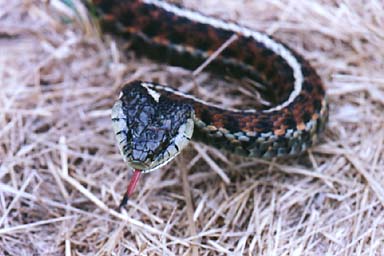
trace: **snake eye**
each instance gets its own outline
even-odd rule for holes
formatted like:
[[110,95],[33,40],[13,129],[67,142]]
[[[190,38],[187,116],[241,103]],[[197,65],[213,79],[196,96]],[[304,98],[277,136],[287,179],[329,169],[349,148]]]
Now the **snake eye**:
[[119,145],[120,151],[128,165],[134,169],[138,169],[144,172],[148,172],[160,167],[175,157],[188,143],[192,136],[194,124],[193,119],[194,112],[192,106],[172,100],[145,86],[140,82],[134,82],[124,86],[123,93],[119,99],[114,105],[112,111],[113,128]]

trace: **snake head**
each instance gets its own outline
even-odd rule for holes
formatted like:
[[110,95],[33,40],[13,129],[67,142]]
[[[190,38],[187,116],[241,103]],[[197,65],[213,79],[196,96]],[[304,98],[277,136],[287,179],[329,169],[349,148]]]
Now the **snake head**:
[[175,157],[188,143],[192,136],[194,124],[193,121],[194,112],[191,105],[174,100],[159,93],[153,84],[146,83],[139,81],[135,81],[124,86],[119,98],[112,108],[112,115],[113,127],[121,154],[129,167],[140,170],[147,173],[164,165]]

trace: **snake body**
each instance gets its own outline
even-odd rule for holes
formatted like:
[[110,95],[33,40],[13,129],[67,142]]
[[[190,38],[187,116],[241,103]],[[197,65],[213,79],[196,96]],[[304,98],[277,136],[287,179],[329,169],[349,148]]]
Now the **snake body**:
[[121,152],[129,165],[142,171],[150,171],[163,165],[180,152],[191,138],[230,152],[250,157],[271,158],[299,154],[314,144],[327,122],[328,110],[324,86],[316,72],[302,56],[281,42],[265,34],[237,24],[217,19],[159,0],[93,0],[93,5],[98,11],[103,29],[127,38],[130,43],[130,49],[141,55],[163,62],[193,70],[197,68],[230,38],[234,35],[238,37],[230,44],[207,66],[207,70],[220,76],[229,76],[239,79],[250,79],[263,85],[260,95],[272,103],[273,107],[243,110],[228,109],[205,102],[190,95],[185,94],[171,87],[150,82],[135,81],[124,85],[121,96],[114,107],[112,117],[114,128]]

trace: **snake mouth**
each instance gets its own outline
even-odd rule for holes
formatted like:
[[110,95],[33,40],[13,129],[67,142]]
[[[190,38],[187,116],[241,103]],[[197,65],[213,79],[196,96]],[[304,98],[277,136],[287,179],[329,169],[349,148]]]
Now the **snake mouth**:
[[147,164],[143,162],[134,160],[133,161],[129,161],[129,163],[128,163],[131,168],[136,169],[142,170],[146,170],[150,168],[150,165]]

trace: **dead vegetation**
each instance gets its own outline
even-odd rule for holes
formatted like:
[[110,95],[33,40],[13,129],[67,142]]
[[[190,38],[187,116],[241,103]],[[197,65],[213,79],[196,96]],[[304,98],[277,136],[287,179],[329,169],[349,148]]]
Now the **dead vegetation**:
[[[101,37],[87,18],[78,0],[71,8],[58,0],[44,1],[0,1],[0,255],[174,255],[384,255],[384,114],[384,3],[379,0],[320,0],[306,1],[284,0],[240,1],[183,1],[184,6],[226,19],[231,19],[274,35],[306,56],[318,71],[327,86],[331,110],[329,123],[321,143],[299,158],[271,162],[237,157],[194,143],[175,161],[160,170],[144,176],[135,197],[129,202],[127,211],[120,213],[116,209],[127,184],[129,173],[118,152],[111,129],[110,110],[123,80],[143,79],[168,83],[204,96],[207,89],[196,84],[216,87],[219,83],[204,72],[192,79],[191,72],[135,57],[133,53],[124,54],[112,37]],[[226,90],[216,90],[213,99],[221,99]],[[223,104],[236,104],[240,101],[223,100]]]

